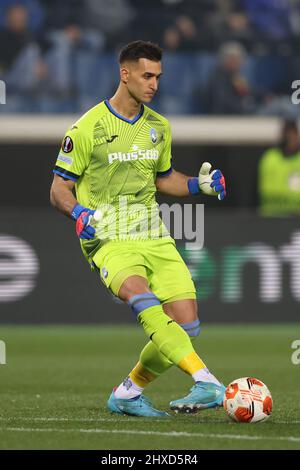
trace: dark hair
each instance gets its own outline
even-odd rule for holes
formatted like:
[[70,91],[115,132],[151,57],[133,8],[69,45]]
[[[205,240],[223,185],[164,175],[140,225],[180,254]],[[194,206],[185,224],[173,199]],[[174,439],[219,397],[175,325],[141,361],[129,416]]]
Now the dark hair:
[[162,49],[157,45],[149,41],[138,40],[128,44],[121,49],[119,56],[119,63],[121,64],[126,61],[137,62],[141,58],[145,58],[149,60],[157,62],[161,61],[162,55]]
[[284,135],[290,130],[298,132],[298,128],[297,121],[296,119],[287,119],[283,121],[282,128],[282,134]]
[[279,147],[282,151],[284,154],[288,155],[287,149],[288,143],[288,133],[291,131],[295,131],[293,132],[299,133],[298,129],[297,120],[293,119],[287,119],[282,122],[281,133],[281,137],[279,143]]

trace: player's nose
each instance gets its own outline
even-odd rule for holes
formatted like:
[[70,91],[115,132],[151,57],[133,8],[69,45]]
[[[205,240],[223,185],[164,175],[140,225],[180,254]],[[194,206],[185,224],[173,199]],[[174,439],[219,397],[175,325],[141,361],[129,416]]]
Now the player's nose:
[[157,82],[156,78],[154,78],[153,81],[152,80],[150,87],[151,85],[151,90],[155,92],[157,91],[158,87],[158,80]]

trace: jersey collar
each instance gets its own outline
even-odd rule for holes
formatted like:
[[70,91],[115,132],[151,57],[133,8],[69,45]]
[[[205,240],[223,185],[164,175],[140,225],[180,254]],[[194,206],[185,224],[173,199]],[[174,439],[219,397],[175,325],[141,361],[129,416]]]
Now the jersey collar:
[[138,121],[143,114],[144,110],[144,106],[142,103],[141,108],[141,110],[137,116],[136,116],[131,120],[126,118],[119,114],[113,109],[108,100],[103,101],[111,113],[120,119],[130,124],[133,124]]

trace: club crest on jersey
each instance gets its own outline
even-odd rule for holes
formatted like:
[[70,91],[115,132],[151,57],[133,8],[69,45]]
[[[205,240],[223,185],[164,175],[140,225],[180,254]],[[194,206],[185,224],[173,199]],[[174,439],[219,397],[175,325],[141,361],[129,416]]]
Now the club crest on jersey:
[[73,142],[71,138],[72,137],[66,136],[63,141],[62,146],[62,150],[66,153],[70,153],[73,149]]
[[151,140],[154,144],[156,143],[158,138],[156,129],[155,128],[151,128],[150,133]]

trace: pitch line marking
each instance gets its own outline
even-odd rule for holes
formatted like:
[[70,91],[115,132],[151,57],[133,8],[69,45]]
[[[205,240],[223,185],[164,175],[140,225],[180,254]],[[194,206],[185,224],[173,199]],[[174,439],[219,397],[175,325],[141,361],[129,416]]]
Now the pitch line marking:
[[[122,422],[115,419],[117,418],[78,418],[56,417],[26,417],[22,416],[4,417],[0,417],[0,421],[13,421],[52,422],[96,422],[94,423],[101,422]],[[203,424],[233,424],[228,419],[218,420],[210,420],[210,421],[198,419],[196,423]],[[278,424],[295,425],[300,424],[300,420],[293,421],[289,421],[279,420],[273,421],[272,419],[272,424]],[[129,419],[123,422],[127,423],[136,422],[136,417],[128,416],[125,417]],[[139,417],[139,422],[147,421],[149,420]],[[158,421],[162,422],[160,418],[156,419],[152,419],[151,422]],[[169,418],[173,418],[172,414]]]
[[237,435],[231,434],[212,434],[180,432],[173,431],[173,432],[146,431],[136,430],[110,430],[97,428],[95,429],[73,429],[41,428],[21,428],[10,427],[6,428],[0,428],[0,432],[34,432],[77,433],[103,434],[101,433],[116,434],[151,435],[170,437],[199,437],[204,438],[225,439],[248,440],[273,440],[296,442],[300,442],[300,437],[288,436],[290,437],[278,436],[273,437],[263,436]]
[[26,417],[0,417],[0,421],[24,421],[51,422],[116,422],[116,419],[112,418],[76,418],[54,417],[32,417],[34,418]]

